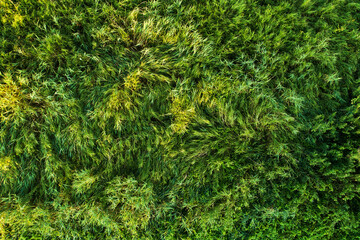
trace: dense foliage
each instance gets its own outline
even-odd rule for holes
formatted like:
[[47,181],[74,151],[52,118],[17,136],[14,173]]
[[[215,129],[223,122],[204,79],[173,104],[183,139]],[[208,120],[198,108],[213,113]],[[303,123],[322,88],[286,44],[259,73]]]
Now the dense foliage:
[[349,239],[360,239],[360,21],[360,0],[182,0],[106,0],[0,0],[0,238],[5,239]]

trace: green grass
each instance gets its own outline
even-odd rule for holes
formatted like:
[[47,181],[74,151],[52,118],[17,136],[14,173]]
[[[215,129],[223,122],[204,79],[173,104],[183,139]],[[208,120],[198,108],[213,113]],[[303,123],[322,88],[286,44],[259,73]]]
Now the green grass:
[[249,0],[166,0],[150,1],[128,0],[108,1],[88,0],[0,0],[0,239],[277,239],[360,239],[360,32],[360,2],[356,0],[255,1]]

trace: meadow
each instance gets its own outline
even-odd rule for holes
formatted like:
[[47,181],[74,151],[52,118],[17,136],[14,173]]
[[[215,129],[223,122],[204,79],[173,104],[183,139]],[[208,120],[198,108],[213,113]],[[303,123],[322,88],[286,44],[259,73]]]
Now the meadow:
[[360,0],[136,0],[0,0],[0,239],[230,239],[306,239],[315,240],[337,239],[360,240]]

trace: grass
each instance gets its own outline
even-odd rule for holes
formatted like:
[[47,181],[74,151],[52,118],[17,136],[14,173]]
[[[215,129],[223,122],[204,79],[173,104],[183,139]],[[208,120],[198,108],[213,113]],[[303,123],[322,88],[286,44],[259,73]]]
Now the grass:
[[360,234],[359,166],[360,162],[360,87],[359,68],[360,30],[360,4],[357,0],[279,1],[264,0],[156,1],[20,0],[0,0],[0,238],[6,239],[357,239]]

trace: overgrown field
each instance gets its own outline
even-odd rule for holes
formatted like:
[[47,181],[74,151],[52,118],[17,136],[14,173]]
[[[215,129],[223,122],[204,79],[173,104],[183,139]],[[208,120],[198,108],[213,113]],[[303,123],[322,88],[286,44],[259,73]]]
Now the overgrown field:
[[128,0],[0,0],[0,239],[242,239],[337,239],[360,240],[360,0]]

